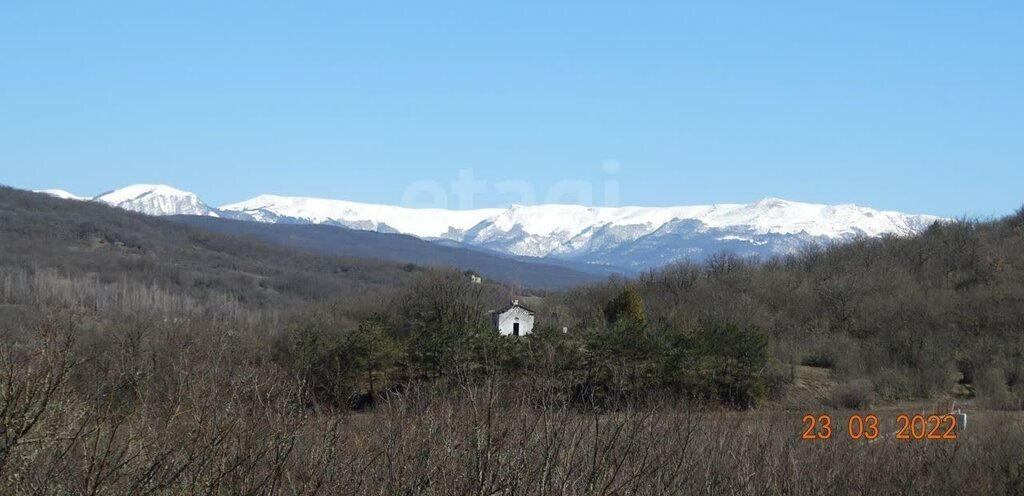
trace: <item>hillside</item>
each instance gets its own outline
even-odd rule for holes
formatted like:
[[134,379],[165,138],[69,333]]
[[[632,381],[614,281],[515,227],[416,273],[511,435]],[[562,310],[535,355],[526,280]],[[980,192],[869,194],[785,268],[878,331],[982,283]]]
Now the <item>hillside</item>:
[[161,219],[95,203],[61,199],[0,186],[0,269],[7,278],[27,271],[34,274],[49,272],[68,285],[73,281],[92,281],[96,284],[130,283],[142,287],[158,289],[200,301],[221,298],[251,307],[279,307],[286,304],[313,300],[332,295],[367,296],[393,286],[409,276],[409,270],[397,264],[348,257],[330,256],[281,247],[256,240],[200,230]]
[[448,246],[423,240],[409,235],[364,231],[330,225],[276,224],[259,223],[200,216],[172,216],[167,218],[177,223],[210,231],[254,238],[284,246],[293,247],[320,253],[438,267],[453,267],[462,270],[471,270],[489,279],[524,287],[543,289],[562,289],[604,279],[598,272],[604,268],[594,268],[590,274],[537,259],[531,261],[488,253],[477,249]]
[[[799,374],[801,364],[828,375],[831,391],[807,398],[824,397],[829,406],[853,408],[897,402],[954,400],[975,402],[981,408],[1024,410],[1024,208],[1012,216],[985,222],[965,220],[936,224],[917,235],[865,239],[805,249],[798,254],[758,262],[726,254],[714,257],[706,264],[677,264],[630,281],[651,322],[650,333],[658,334],[724,323],[761,330],[769,340],[779,382],[792,381],[797,390],[808,385]],[[551,314],[570,315],[569,328],[601,328],[604,324],[596,310],[622,290],[621,283],[612,283],[577,288],[550,302]],[[827,381],[813,380],[815,390]]]

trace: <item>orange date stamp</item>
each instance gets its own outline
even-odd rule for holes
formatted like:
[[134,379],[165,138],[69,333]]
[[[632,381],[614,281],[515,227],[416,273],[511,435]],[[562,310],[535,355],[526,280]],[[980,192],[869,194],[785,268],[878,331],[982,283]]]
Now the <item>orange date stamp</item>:
[[[874,414],[852,414],[847,417],[845,424],[835,424],[830,414],[806,414],[802,420],[804,427],[800,438],[804,440],[822,441],[832,439],[836,431],[845,429],[846,436],[854,440],[874,440],[883,435],[878,416]],[[891,434],[895,439],[906,441],[929,440],[957,440],[957,418],[953,415],[923,415],[919,414],[911,415],[902,414],[896,417],[896,430]]]

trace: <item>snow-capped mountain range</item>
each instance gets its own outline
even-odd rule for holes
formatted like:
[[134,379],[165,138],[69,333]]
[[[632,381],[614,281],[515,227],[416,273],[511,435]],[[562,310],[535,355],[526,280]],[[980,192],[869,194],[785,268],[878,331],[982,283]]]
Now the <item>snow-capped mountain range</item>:
[[[589,207],[573,205],[543,205],[465,210],[425,209],[359,203],[340,200],[263,195],[214,209],[201,201],[197,195],[167,186],[137,184],[103,194],[90,200],[150,215],[200,215],[268,223],[327,224],[355,229],[407,234],[434,241],[462,245],[512,255],[553,258],[641,270],[687,259],[696,261],[722,251],[765,256],[790,252],[808,243],[850,240],[858,236],[907,235],[920,231],[941,217],[876,210],[851,204],[821,205],[767,198],[754,203],[669,207]],[[89,200],[61,190],[46,190],[38,192],[69,199]]]

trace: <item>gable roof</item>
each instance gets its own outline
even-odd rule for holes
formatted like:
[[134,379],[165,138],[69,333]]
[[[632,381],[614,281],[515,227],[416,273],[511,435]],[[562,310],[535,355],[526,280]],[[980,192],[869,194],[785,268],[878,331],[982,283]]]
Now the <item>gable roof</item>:
[[531,314],[536,314],[533,310],[522,305],[517,302],[519,301],[515,301],[498,310],[492,310],[491,313],[496,314],[501,314],[506,312],[514,308],[520,308],[527,311]]

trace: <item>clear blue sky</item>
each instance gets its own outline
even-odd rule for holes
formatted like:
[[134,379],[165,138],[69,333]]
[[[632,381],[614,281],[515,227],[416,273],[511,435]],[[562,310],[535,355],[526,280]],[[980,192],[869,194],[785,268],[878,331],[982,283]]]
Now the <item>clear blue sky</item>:
[[[131,183],[158,182],[193,191],[215,206],[269,192],[398,204],[407,185],[419,180],[449,182],[467,168],[491,190],[501,180],[527,180],[541,194],[561,180],[619,181],[621,204],[660,205],[751,201],[766,196],[825,203],[850,202],[917,213],[991,215],[1009,213],[1024,202],[1024,3],[1020,2],[803,2],[600,2],[466,1],[433,8],[422,2],[206,2],[49,2],[38,0],[0,5],[0,183],[26,188],[58,187],[89,195]],[[500,194],[484,194],[474,206],[508,203]],[[611,177],[601,167],[609,159],[621,165]]]

